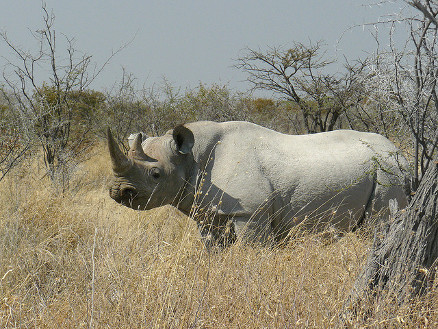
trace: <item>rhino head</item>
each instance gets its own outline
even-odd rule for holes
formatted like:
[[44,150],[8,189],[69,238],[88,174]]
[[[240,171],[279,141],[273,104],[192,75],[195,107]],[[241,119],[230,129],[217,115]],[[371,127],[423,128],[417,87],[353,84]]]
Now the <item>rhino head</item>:
[[109,194],[115,201],[133,209],[146,210],[168,204],[176,205],[181,197],[194,163],[192,149],[194,142],[193,133],[187,128],[181,125],[162,136],[145,139],[142,147],[142,135],[138,133],[127,155],[122,152],[113,137],[109,128],[107,129],[109,151],[114,175],[109,188]]

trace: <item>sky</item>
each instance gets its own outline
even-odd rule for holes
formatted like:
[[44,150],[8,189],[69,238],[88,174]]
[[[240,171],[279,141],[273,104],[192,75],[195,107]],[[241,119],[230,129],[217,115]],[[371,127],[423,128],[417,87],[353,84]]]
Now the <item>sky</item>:
[[[100,67],[114,51],[126,45],[106,66],[91,87],[97,90],[108,90],[121,79],[123,69],[134,76],[138,84],[148,86],[161,83],[164,78],[177,88],[193,88],[202,83],[210,85],[215,83],[228,86],[237,91],[245,91],[249,89],[245,73],[233,67],[238,57],[244,54],[246,48],[262,50],[279,46],[286,48],[295,41],[304,43],[324,41],[328,57],[342,61],[344,56],[350,60],[365,56],[375,48],[375,44],[365,23],[374,22],[384,15],[395,13],[407,5],[402,1],[381,5],[370,6],[367,0],[273,0],[269,1],[253,0],[123,0],[46,0],[46,7],[54,13],[56,34],[58,39],[64,35],[75,40],[75,49],[93,56],[91,61]],[[41,4],[40,0],[7,0],[0,12],[0,31],[6,32],[9,40],[22,49],[35,50],[37,46],[31,34],[43,26]],[[6,61],[15,59],[9,48],[0,40],[0,68],[4,71]],[[61,57],[64,52],[60,42],[57,47]]]

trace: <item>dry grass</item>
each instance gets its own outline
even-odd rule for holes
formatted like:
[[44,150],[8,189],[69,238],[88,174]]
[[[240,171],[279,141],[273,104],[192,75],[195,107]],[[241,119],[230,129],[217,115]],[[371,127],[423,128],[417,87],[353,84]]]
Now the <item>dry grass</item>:
[[[59,195],[42,175],[36,161],[21,168],[0,184],[0,328],[77,328],[84,327],[107,328],[283,328],[310,327],[327,328],[337,326],[345,298],[365,261],[370,241],[359,233],[350,233],[336,242],[329,243],[316,234],[294,238],[287,247],[277,248],[236,244],[224,250],[208,253],[201,243],[194,222],[168,207],[146,212],[137,212],[116,204],[108,196],[106,181],[109,174],[109,160],[103,151],[94,156],[76,172],[69,192]],[[437,326],[436,305],[438,300],[435,289],[425,298],[389,316],[353,322],[351,327],[396,327]]]

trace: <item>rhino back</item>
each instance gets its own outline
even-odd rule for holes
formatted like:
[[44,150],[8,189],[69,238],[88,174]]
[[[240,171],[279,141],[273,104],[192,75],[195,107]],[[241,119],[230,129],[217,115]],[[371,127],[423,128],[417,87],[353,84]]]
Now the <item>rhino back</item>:
[[283,216],[293,217],[299,213],[325,204],[345,203],[349,208],[363,209],[373,191],[376,159],[392,168],[396,165],[391,156],[397,149],[388,139],[376,134],[344,130],[308,135],[286,135],[246,122],[228,122],[224,123],[198,122],[187,125],[195,135],[194,155],[199,167],[207,173],[209,183],[215,186],[217,196],[219,190],[235,202],[226,202],[222,211],[229,214],[251,214],[270,198],[275,199],[271,212],[281,212]]

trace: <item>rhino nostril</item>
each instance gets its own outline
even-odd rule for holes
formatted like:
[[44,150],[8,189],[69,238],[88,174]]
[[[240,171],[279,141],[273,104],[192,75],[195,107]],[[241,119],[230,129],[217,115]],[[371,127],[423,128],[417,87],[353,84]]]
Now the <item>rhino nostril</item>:
[[121,193],[122,198],[127,199],[133,199],[137,194],[137,192],[132,188],[126,188],[122,190]]

